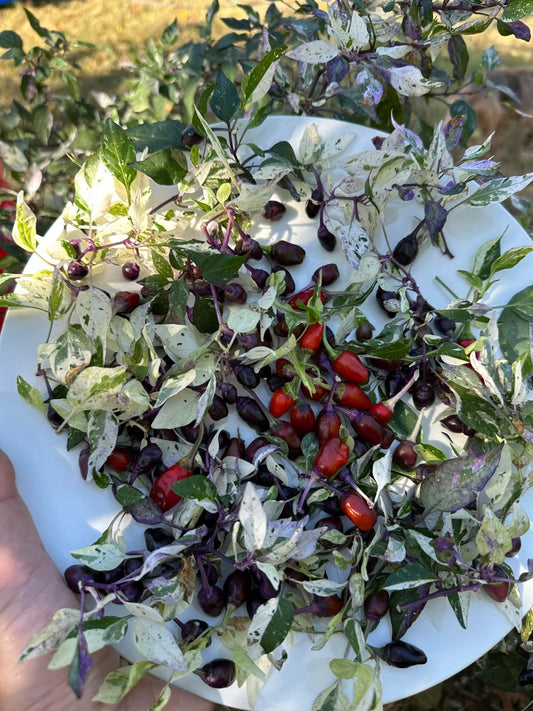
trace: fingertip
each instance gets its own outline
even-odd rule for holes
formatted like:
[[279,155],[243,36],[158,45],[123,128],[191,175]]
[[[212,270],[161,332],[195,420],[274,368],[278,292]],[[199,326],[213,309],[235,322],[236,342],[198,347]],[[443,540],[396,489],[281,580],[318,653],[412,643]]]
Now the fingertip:
[[17,495],[17,490],[16,486],[14,469],[11,461],[6,453],[0,448],[0,502],[4,501]]

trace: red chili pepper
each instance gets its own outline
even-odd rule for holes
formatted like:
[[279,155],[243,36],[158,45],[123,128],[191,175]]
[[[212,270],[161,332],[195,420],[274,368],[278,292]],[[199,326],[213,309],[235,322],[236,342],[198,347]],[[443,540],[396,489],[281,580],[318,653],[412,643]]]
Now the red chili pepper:
[[106,462],[110,467],[116,471],[123,471],[129,468],[132,458],[132,452],[130,448],[122,446],[117,446],[107,458]]
[[[315,292],[314,288],[309,288],[301,291],[293,295],[289,301],[289,305],[293,308],[297,309],[301,309],[301,304],[307,305],[313,296]],[[324,296],[322,292],[319,292],[319,297],[323,304],[324,302]]]
[[317,417],[315,427],[315,432],[318,438],[320,445],[323,446],[329,439],[338,438],[341,424],[341,421],[339,417],[334,411],[322,410]]
[[340,353],[334,360],[332,364],[334,372],[344,379],[358,383],[366,383],[369,377],[369,372],[359,356],[351,351],[345,350]]
[[174,464],[159,475],[152,486],[149,496],[160,508],[164,512],[176,505],[180,501],[181,497],[172,490],[172,484],[191,476],[191,472],[178,464]]
[[329,390],[325,387],[319,382],[314,381],[315,390],[312,393],[306,386],[302,385],[301,389],[306,398],[310,399],[316,402],[319,402],[323,400],[327,397]]
[[368,396],[356,382],[344,382],[339,384],[334,396],[335,401],[341,405],[352,409],[365,410],[369,410],[373,404]]
[[139,304],[140,296],[138,292],[124,291],[117,291],[113,298],[114,310],[118,313],[129,313]]
[[314,467],[322,473],[325,477],[330,477],[337,473],[341,468],[345,466],[349,459],[350,455],[349,447],[338,438],[332,438],[321,447],[314,460]]
[[288,446],[289,450],[289,455],[298,455],[301,451],[301,440],[298,434],[290,422],[286,421],[281,421],[278,426],[272,431],[272,435],[280,438],[284,440]]
[[273,392],[269,406],[269,410],[274,417],[280,417],[291,409],[295,403],[295,399],[287,391],[285,387],[279,387]]
[[388,405],[383,402],[377,402],[370,408],[369,412],[381,425],[386,426],[389,422],[393,415],[393,411]]
[[373,528],[377,521],[377,514],[372,504],[364,499],[358,492],[350,492],[340,501],[340,507],[343,513],[362,531],[368,531]]
[[296,431],[301,437],[313,431],[315,427],[315,415],[309,403],[303,401],[296,404],[290,411],[290,417],[291,423]]
[[324,324],[319,323],[315,323],[308,326],[300,339],[299,344],[300,348],[308,350],[314,353],[320,348],[325,327]]
[[284,358],[281,358],[276,361],[276,372],[278,376],[283,377],[294,377],[296,374],[294,367],[288,359]]
[[460,346],[466,349],[467,348],[475,342],[475,338],[468,338],[464,339],[459,339],[457,342]]

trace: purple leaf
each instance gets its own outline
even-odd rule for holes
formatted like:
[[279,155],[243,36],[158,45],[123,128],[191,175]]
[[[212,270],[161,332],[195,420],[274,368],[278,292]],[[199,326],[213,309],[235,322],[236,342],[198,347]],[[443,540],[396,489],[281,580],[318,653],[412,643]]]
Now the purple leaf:
[[394,639],[400,639],[417,619],[425,606],[427,597],[431,586],[430,582],[413,589],[391,592],[390,603],[391,619]]
[[92,659],[89,653],[86,638],[81,629],[79,628],[75,654],[68,670],[68,683],[77,698],[81,698],[83,692],[83,688],[93,664]]
[[376,106],[381,100],[383,96],[383,86],[371,73],[364,69],[356,76],[356,83],[364,88],[363,97],[363,104],[369,106]]
[[443,130],[446,142],[446,146],[449,151],[452,151],[458,144],[461,138],[466,118],[464,115],[459,115],[454,117],[444,125],[444,129]]
[[400,198],[404,201],[410,201],[414,199],[414,191],[410,188],[396,184],[391,185],[396,189],[398,193]]
[[340,83],[349,71],[349,64],[342,56],[337,56],[327,62],[326,65],[327,79],[329,84],[334,83],[332,82]]
[[164,515],[160,509],[149,497],[145,497],[145,498],[126,507],[123,509],[133,517],[136,522],[148,525],[154,525],[163,522],[165,519]]
[[421,483],[418,497],[418,501],[428,513],[435,510],[445,512],[453,512],[465,507],[475,501],[477,495],[484,487],[493,475],[497,468],[500,461],[503,443],[487,453],[469,455],[449,459],[437,465],[436,470]]
[[426,225],[430,236],[432,238],[436,237],[443,227],[447,219],[448,211],[439,203],[431,200],[426,203],[424,208]]
[[510,32],[512,34],[519,39],[529,42],[531,39],[531,30],[524,22],[520,21],[513,21],[509,22],[501,22]]

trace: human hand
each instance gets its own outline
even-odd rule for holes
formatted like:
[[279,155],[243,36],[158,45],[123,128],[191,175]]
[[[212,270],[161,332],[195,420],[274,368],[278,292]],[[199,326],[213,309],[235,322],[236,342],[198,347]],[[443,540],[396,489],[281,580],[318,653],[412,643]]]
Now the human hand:
[[[93,667],[87,681],[82,699],[77,700],[67,684],[65,669],[52,672],[47,669],[47,660],[44,656],[20,664],[17,657],[28,640],[50,620],[58,608],[79,608],[79,600],[67,587],[61,575],[45,551],[30,514],[17,490],[12,464],[5,453],[0,450],[0,709],[30,709],[34,711],[95,711],[112,708],[91,700],[108,672],[119,667],[119,654],[111,649],[105,649],[93,655]],[[145,677],[125,698],[121,704],[113,707],[122,711],[145,711],[154,705],[163,684],[155,678]],[[176,688],[167,707],[167,711],[213,711],[213,703]]]

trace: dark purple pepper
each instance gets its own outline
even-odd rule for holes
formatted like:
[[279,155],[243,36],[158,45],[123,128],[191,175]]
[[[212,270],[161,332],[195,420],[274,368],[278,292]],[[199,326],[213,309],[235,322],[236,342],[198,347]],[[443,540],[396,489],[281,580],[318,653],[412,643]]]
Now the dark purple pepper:
[[364,608],[366,618],[372,621],[377,622],[388,613],[390,597],[388,591],[384,589],[371,594],[365,599]]
[[327,227],[322,223],[319,227],[317,231],[317,237],[323,249],[329,252],[334,251],[337,241],[335,235],[329,231]]
[[250,591],[251,585],[250,577],[248,572],[243,570],[235,570],[229,574],[224,583],[223,588],[224,600],[226,605],[231,605],[237,608],[245,602]]
[[250,274],[251,278],[258,287],[262,289],[266,286],[267,281],[270,275],[266,270],[259,268],[255,268],[248,265],[247,267]]
[[403,266],[408,266],[415,260],[418,253],[418,241],[415,234],[410,234],[400,240],[395,247],[392,255],[395,260],[396,261]]
[[83,587],[91,586],[98,581],[98,572],[91,570],[88,566],[77,564],[73,564],[64,571],[64,578],[69,588],[78,595],[80,591],[79,586]]
[[237,361],[232,361],[231,364],[238,382],[245,387],[252,389],[256,388],[259,385],[260,379],[252,366],[240,363]]
[[208,409],[208,415],[212,420],[217,421],[227,417],[229,412],[228,407],[224,399],[218,395],[216,393],[213,397],[213,401]]
[[200,144],[204,139],[202,135],[197,132],[192,124],[190,124],[182,131],[181,136],[181,142],[183,146],[189,147]]
[[225,302],[229,303],[242,304],[246,303],[247,299],[247,294],[245,289],[241,285],[236,283],[225,285],[224,290]]
[[321,208],[321,204],[312,200],[313,199],[308,199],[305,204],[305,210],[306,214],[310,219],[314,219],[318,214]]
[[224,382],[217,382],[217,389],[220,395],[224,400],[228,404],[235,404],[237,396],[237,391],[234,385]]
[[140,267],[138,263],[134,262],[127,262],[121,266],[122,274],[124,278],[130,281],[135,281],[138,277],[140,273]]
[[433,404],[436,396],[433,386],[429,383],[419,378],[412,386],[409,391],[413,399],[413,403],[418,410],[429,406]]
[[159,446],[154,443],[150,443],[140,451],[136,459],[132,471],[134,475],[145,472],[154,467],[161,462],[162,456],[162,452]]
[[243,421],[244,421],[252,427],[261,431],[268,431],[270,423],[267,417],[257,402],[253,398],[245,396],[239,396],[237,399],[236,406],[237,412]]
[[207,615],[215,617],[221,614],[224,609],[223,593],[221,588],[215,585],[209,585],[207,586],[201,586],[198,590],[196,597],[196,601],[200,607]]
[[402,640],[395,640],[377,651],[380,657],[389,665],[399,668],[407,668],[416,665],[426,664],[428,658],[421,649]]
[[279,240],[272,245],[270,252],[270,256],[280,265],[287,267],[301,264],[305,258],[305,249],[299,245],[282,240]]
[[175,537],[171,532],[161,527],[153,527],[144,529],[144,535],[146,547],[149,552],[171,544],[175,542]]
[[372,339],[373,329],[372,325],[368,322],[364,322],[357,327],[355,333],[356,339],[362,342]]
[[271,221],[277,221],[281,219],[286,211],[286,208],[284,204],[276,200],[269,200],[265,205],[263,209],[263,214],[265,218]]
[[225,688],[231,686],[236,679],[236,668],[235,664],[232,660],[223,658],[218,658],[207,663],[202,667],[194,671],[208,686],[215,688]]
[[[179,626],[181,633],[181,642],[188,645],[194,641],[209,628],[209,624],[205,620],[199,619],[192,619],[185,622],[180,621],[178,618],[174,618],[174,622]],[[209,637],[206,647],[210,645],[212,641]]]
[[340,273],[338,267],[336,263],[329,263],[317,268],[314,272],[311,278],[311,283],[314,284],[318,283],[319,277],[321,277],[321,282],[322,286],[328,286],[335,282],[339,277]]
[[260,260],[263,256],[263,251],[259,242],[248,235],[242,235],[240,239],[236,241],[234,253],[239,256],[246,255],[251,259]]
[[74,281],[83,279],[89,274],[89,269],[87,265],[77,261],[72,261],[68,264],[67,271],[68,278]]

